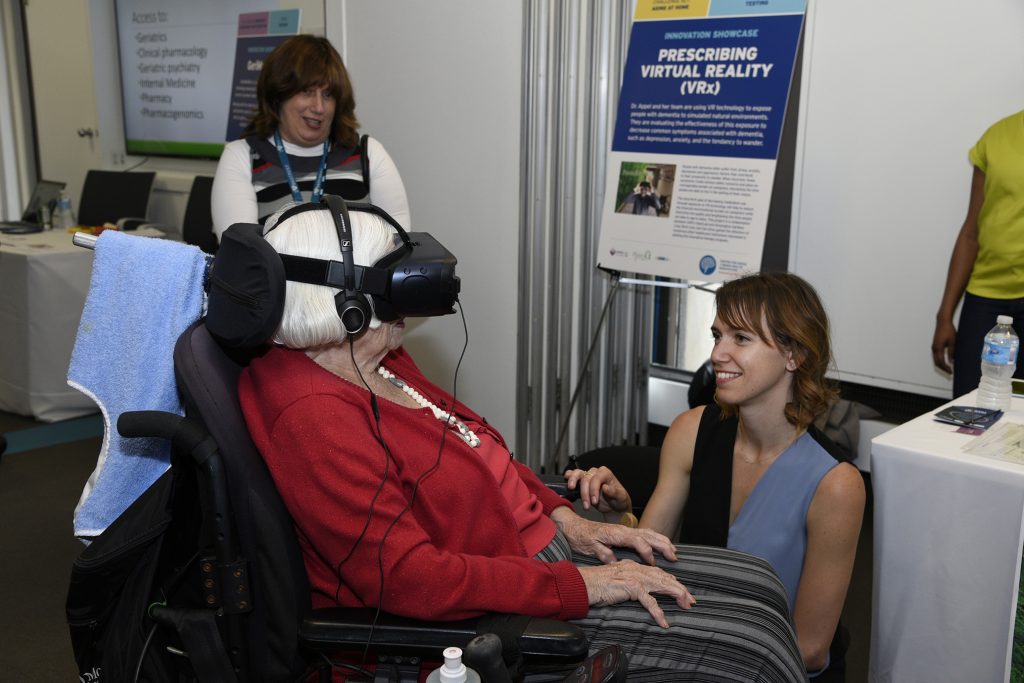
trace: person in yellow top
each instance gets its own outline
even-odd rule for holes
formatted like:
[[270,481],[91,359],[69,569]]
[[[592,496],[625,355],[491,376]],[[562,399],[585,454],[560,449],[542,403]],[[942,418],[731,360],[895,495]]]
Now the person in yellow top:
[[[1012,315],[1017,334],[1024,333],[1024,110],[997,121],[983,135],[967,156],[974,167],[967,214],[954,246],[941,303],[936,316],[936,325],[931,348],[935,366],[949,373],[952,365],[954,398],[976,389],[980,380],[980,357],[985,334],[994,326],[998,315]],[[953,322],[953,314],[962,295],[963,302],[957,328]],[[1014,377],[1024,376],[1020,362]]]

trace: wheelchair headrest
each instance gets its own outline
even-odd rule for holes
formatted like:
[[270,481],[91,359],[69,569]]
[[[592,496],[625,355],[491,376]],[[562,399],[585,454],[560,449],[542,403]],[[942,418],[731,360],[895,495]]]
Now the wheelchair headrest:
[[284,308],[286,279],[283,264],[278,254],[262,235],[262,226],[255,224],[236,224],[224,232],[208,278],[208,305],[206,327],[219,342],[230,347],[254,347],[262,345],[270,339],[280,323]]

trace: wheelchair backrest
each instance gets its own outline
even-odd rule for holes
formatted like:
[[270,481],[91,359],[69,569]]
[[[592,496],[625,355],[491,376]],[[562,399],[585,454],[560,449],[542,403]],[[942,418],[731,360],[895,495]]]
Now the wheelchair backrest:
[[237,385],[240,373],[254,352],[223,347],[208,331],[203,319],[188,328],[179,338],[174,351],[175,374],[187,417],[202,421],[216,443],[223,462],[234,527],[241,555],[247,560],[250,580],[251,611],[242,616],[242,637],[247,657],[250,680],[290,680],[303,669],[298,649],[298,629],[301,619],[311,608],[309,584],[292,521],[255,446],[251,440],[238,402]]

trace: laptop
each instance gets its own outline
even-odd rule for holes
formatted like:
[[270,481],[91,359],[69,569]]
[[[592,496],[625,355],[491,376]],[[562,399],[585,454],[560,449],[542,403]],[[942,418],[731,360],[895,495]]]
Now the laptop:
[[65,182],[57,181],[39,180],[36,184],[20,220],[16,221],[0,221],[0,233],[13,234],[37,232],[42,229],[40,222],[40,208],[46,206],[50,209],[51,215],[60,193],[66,186]]

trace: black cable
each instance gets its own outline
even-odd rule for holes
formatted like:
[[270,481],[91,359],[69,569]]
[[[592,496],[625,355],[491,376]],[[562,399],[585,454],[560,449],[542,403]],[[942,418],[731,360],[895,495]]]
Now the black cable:
[[551,472],[557,472],[558,459],[577,399],[585,378],[587,369],[595,349],[599,334],[612,302],[620,284],[620,274],[611,272],[612,286],[609,292],[597,325],[595,329],[574,390],[560,433],[550,460]]
[[127,168],[120,170],[124,173],[129,172],[141,166],[149,161],[150,157],[147,156],[141,161]]
[[[331,660],[329,656],[322,652],[316,653],[321,657],[331,670],[340,669],[352,671],[373,680],[374,676],[368,669],[357,665],[345,662],[336,662]],[[296,683],[305,680],[305,672],[297,679]]]
[[[152,619],[151,612],[152,608],[157,605],[166,605],[168,598],[184,578],[192,565],[199,557],[201,550],[197,550],[190,558],[179,566],[175,572],[166,580],[160,590],[160,596],[162,600],[150,604],[147,608],[147,615]],[[132,683],[138,683],[144,661],[159,624],[155,620],[146,637],[137,661]]]
[[150,628],[145,639],[141,652],[139,656],[132,680],[132,683],[138,683],[144,661],[152,640],[159,625],[158,623],[154,622]]
[[453,380],[452,403],[449,413],[449,418],[446,422],[442,431],[437,457],[433,465],[421,474],[415,481],[409,500],[406,505],[395,517],[386,529],[378,547],[378,567],[380,587],[376,609],[363,655],[364,663],[373,637],[373,631],[381,613],[384,589],[383,549],[386,539],[396,524],[414,504],[420,484],[438,469],[447,435],[455,418],[455,411],[457,400],[457,381],[459,372],[468,344],[468,326],[466,322],[463,305],[459,300],[459,308],[464,328],[464,343],[455,370]]
[[363,528],[347,554],[335,567],[335,571],[338,581],[335,596],[335,602],[340,604],[340,590],[342,582],[341,568],[353,555],[356,549],[366,533],[371,522],[376,501],[382,491],[388,477],[390,462],[393,457],[383,437],[380,422],[379,407],[375,395],[363,376],[354,358],[353,341],[353,336],[349,335],[350,358],[357,374],[371,396],[371,407],[375,418],[376,436],[385,453],[385,464],[384,473],[380,483],[371,500],[367,517]]

